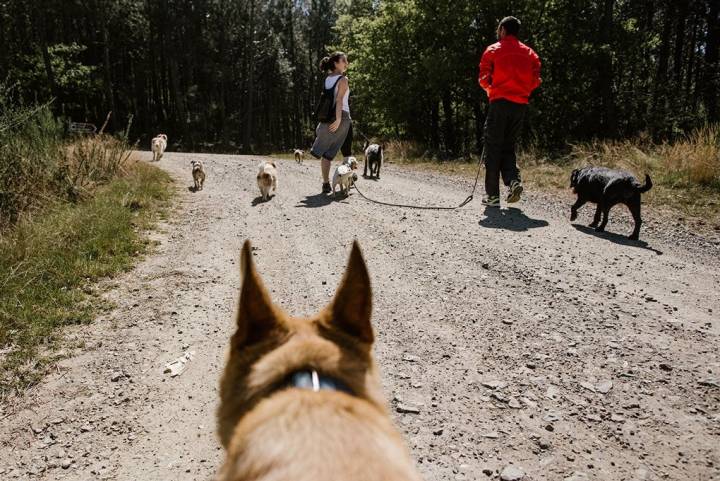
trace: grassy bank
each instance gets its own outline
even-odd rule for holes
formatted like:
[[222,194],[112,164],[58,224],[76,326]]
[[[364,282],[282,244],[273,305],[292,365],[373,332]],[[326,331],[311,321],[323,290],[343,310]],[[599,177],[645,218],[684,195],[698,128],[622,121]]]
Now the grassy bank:
[[47,106],[22,109],[4,108],[0,114],[0,214],[0,401],[15,390],[20,390],[38,380],[60,344],[59,327],[89,322],[103,303],[94,293],[93,284],[100,279],[128,269],[146,248],[143,232],[162,211],[171,193],[170,179],[162,170],[130,160],[130,147],[124,139],[103,135],[66,139],[62,122],[54,118]]
[[0,116],[0,222],[0,230],[4,230],[35,211],[58,202],[77,202],[92,196],[95,188],[106,183],[121,173],[130,156],[130,151],[125,141],[106,135],[101,135],[70,140],[65,138],[63,123],[52,115],[47,106],[32,109],[18,110],[5,110]]
[[57,327],[89,322],[102,303],[93,292],[93,285],[97,280],[129,269],[148,246],[142,232],[151,225],[170,195],[170,179],[162,170],[143,164],[128,165],[125,173],[96,190],[90,198],[77,203],[59,203],[20,221],[0,238],[0,386],[0,399],[15,389],[20,389],[36,381],[43,373],[43,366],[50,360],[60,338]]

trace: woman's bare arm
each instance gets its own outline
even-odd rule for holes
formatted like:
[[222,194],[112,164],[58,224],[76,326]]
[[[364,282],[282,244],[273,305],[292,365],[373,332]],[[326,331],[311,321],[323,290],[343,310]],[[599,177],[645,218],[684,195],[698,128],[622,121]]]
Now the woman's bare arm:
[[349,87],[348,78],[344,77],[339,80],[337,94],[335,103],[336,115],[336,119],[329,127],[330,132],[335,132],[339,127],[341,123],[342,117],[343,98]]

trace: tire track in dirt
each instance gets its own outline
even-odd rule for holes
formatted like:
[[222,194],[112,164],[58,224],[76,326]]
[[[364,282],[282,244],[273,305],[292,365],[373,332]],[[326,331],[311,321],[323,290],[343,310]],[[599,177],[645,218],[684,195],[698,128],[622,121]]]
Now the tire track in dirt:
[[[177,211],[157,235],[158,249],[133,271],[109,282],[108,296],[118,306],[92,325],[67,331],[71,339],[83,340],[86,345],[15,406],[3,406],[0,434],[0,479],[211,479],[222,455],[214,435],[214,413],[224,350],[231,332],[239,278],[238,253],[244,238],[252,239],[259,269],[275,301],[295,315],[310,314],[329,302],[342,274],[352,239],[359,238],[369,265],[375,297],[374,320],[378,341],[375,349],[392,415],[403,431],[426,479],[493,479],[509,463],[522,467],[530,479],[717,479],[720,460],[720,408],[717,312],[720,308],[717,250],[708,239],[679,232],[669,237],[663,221],[648,210],[642,236],[653,250],[625,245],[615,236],[598,237],[571,227],[566,219],[568,200],[532,193],[519,211],[484,212],[477,201],[455,212],[420,211],[371,205],[355,194],[339,202],[315,194],[320,188],[318,164],[280,161],[280,192],[271,202],[256,204],[256,161],[249,157],[167,153],[161,164],[181,185]],[[466,197],[469,181],[388,166],[380,182],[362,181],[364,193],[382,200],[452,205]],[[192,194],[189,159],[202,158],[208,172],[205,191]],[[188,350],[196,352],[186,371],[176,379],[162,373],[164,364]],[[627,216],[615,212],[608,229],[625,232]],[[395,411],[397,401],[418,407],[420,414],[402,414]]]

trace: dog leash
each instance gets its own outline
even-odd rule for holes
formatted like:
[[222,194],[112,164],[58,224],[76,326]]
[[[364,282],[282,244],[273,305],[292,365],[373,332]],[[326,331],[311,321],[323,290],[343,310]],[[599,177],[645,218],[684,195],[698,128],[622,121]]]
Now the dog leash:
[[[360,190],[357,183],[353,181],[353,185],[358,194],[367,201],[377,204],[386,206],[424,210],[456,210],[462,208],[473,200],[479,180],[479,176],[482,169],[483,162],[484,146],[478,164],[478,168],[472,190],[469,196],[457,206],[424,206],[408,204],[403,204],[380,201],[369,197]],[[358,129],[354,129],[366,140],[369,144],[369,139]]]
[[353,123],[353,132],[356,132],[367,142],[368,146],[371,142],[369,138],[360,130],[355,127],[356,122],[354,120]]
[[370,202],[381,205],[395,207],[423,210],[456,210],[462,208],[473,200],[482,166],[482,157],[479,163],[474,185],[470,195],[462,202],[456,206],[424,206],[408,204],[403,204],[380,201],[366,196],[358,187],[358,183],[352,183],[355,189],[361,197]]

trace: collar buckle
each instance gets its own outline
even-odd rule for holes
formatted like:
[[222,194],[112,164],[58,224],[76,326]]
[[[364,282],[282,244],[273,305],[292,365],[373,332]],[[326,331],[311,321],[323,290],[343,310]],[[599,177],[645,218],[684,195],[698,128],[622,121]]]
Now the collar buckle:
[[290,375],[287,382],[287,386],[290,387],[310,390],[314,392],[318,392],[325,390],[344,392],[353,396],[352,390],[339,380],[328,376],[324,376],[314,369],[299,370]]

